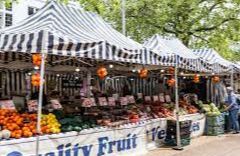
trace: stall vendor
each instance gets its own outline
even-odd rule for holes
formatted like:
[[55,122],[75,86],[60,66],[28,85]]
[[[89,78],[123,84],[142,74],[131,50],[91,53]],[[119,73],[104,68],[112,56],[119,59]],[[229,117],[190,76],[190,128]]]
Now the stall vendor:
[[229,112],[231,125],[235,132],[233,133],[239,133],[240,129],[239,128],[238,116],[239,108],[239,104],[238,106],[236,95],[235,95],[232,87],[227,87],[227,96],[225,100],[225,101],[227,105],[226,111],[227,109]]

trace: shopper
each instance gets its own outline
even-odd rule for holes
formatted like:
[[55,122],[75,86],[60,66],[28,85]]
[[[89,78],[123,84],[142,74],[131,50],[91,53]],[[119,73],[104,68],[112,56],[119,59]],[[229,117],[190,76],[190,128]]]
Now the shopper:
[[227,87],[227,96],[225,102],[226,100],[227,108],[225,108],[229,111],[230,121],[230,122],[232,126],[233,130],[235,130],[234,134],[235,133],[239,133],[239,125],[238,118],[239,106],[237,102],[236,95],[235,95],[232,87]]

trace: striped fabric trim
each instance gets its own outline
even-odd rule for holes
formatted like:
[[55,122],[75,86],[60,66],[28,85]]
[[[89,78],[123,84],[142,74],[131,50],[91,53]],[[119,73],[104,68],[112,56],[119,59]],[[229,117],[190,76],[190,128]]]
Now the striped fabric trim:
[[144,47],[140,44],[126,37],[115,30],[101,18],[95,14],[83,11],[77,8],[69,6],[66,6],[55,1],[50,1],[46,6],[33,15],[16,25],[0,30],[0,51],[7,52],[19,52],[32,53],[45,52],[52,55],[69,56],[87,58],[119,61],[126,62],[148,64],[153,64],[158,62],[156,55],[151,54],[152,52]]
[[159,63],[164,66],[175,66],[176,62],[175,56],[179,57],[179,68],[195,71],[209,72],[211,69],[207,63],[198,56],[192,53],[191,50],[186,47],[181,41],[176,38],[168,37],[164,37],[157,34],[156,34],[146,41],[144,42],[143,46],[150,49],[158,55],[160,56],[160,58]]
[[233,67],[235,70],[239,70],[238,67],[239,66],[233,66],[235,65],[231,62],[225,59],[218,54],[215,50],[211,49],[206,49],[206,48],[204,49],[194,49],[192,50],[194,54],[198,55],[200,57],[206,62],[208,62],[208,63],[213,65],[213,66],[215,70],[213,71],[217,73],[224,72],[229,72]]

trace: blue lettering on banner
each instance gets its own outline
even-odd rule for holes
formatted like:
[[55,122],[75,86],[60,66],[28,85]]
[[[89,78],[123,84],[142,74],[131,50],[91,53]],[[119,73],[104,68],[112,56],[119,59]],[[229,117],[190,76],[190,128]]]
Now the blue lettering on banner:
[[194,122],[193,124],[192,122],[191,129],[190,131],[192,132],[195,132],[200,130],[200,122]]
[[151,140],[154,141],[158,139],[159,140],[160,140],[164,139],[166,135],[166,131],[161,129],[161,127],[159,126],[154,128],[153,128],[149,131],[147,130],[146,132],[147,136],[150,136]]
[[[98,149],[97,156],[102,156],[106,154],[110,154],[114,152],[113,151],[114,148],[119,152],[125,151],[136,148],[137,146],[137,135],[135,134],[128,134],[125,138],[117,140],[110,140],[109,137],[101,137],[97,139],[98,141]],[[80,144],[77,144],[73,145],[70,143],[66,144],[63,144],[56,147],[56,150],[53,149],[54,152],[51,151],[47,153],[43,154],[39,154],[38,156],[83,156],[90,156],[91,154],[92,149],[93,145],[80,146]],[[22,152],[14,151],[6,155],[9,156],[23,156]]]

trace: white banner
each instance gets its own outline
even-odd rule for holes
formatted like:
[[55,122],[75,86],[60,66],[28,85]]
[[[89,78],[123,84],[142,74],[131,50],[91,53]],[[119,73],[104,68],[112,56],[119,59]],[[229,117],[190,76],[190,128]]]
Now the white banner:
[[[149,121],[136,124],[130,124],[121,126],[118,128],[97,128],[86,130],[79,132],[70,132],[62,134],[58,134],[42,136],[40,138],[40,156],[117,156],[115,155],[121,156],[125,155],[130,156],[135,156],[139,155],[146,154],[148,150],[154,149],[162,145],[166,135],[167,121],[166,119],[154,119]],[[36,146],[36,137],[17,139],[4,141],[0,141],[0,146],[1,156],[35,156]],[[191,116],[195,120],[192,127],[193,131],[193,136],[200,135],[201,131],[205,127],[197,119],[201,119],[194,116]],[[196,124],[199,125],[199,129],[194,128]],[[187,117],[188,120],[190,117]]]

